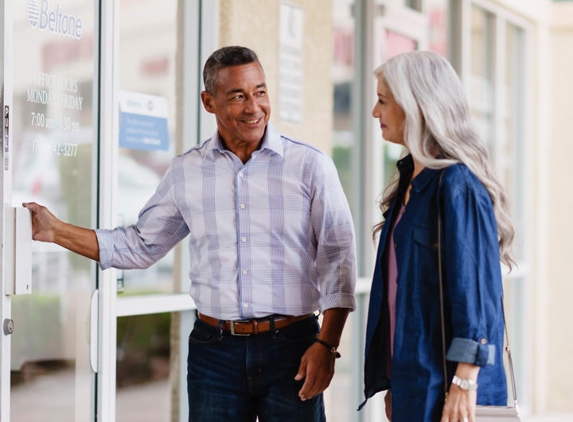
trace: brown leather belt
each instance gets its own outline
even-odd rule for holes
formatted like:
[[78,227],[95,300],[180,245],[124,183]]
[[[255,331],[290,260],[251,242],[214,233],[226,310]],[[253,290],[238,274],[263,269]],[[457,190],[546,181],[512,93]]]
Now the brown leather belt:
[[[210,317],[204,314],[198,313],[198,318],[210,325],[214,327],[219,327],[219,323],[222,330],[228,332],[236,336],[246,336],[268,332],[272,329],[277,330],[284,328],[296,322],[298,322],[308,318],[314,314],[308,314],[300,316],[293,316],[275,315],[263,318],[256,319],[231,321],[227,320],[222,321],[218,319]],[[274,328],[271,322],[274,321]]]

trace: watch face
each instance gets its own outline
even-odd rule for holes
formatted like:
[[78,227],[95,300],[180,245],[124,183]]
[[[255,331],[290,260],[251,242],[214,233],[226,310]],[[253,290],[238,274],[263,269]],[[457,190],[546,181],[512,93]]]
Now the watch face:
[[452,383],[457,385],[462,389],[467,391],[468,390],[476,390],[477,388],[477,383],[469,379],[460,378],[456,376],[455,375],[452,381]]

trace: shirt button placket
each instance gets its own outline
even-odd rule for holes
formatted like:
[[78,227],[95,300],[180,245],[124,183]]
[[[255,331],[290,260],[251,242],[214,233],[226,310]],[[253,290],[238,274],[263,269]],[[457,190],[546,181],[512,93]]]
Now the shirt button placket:
[[[247,268],[248,268],[249,263],[245,261],[245,254],[239,253],[239,277],[240,281],[239,288],[240,302],[244,312],[241,312],[245,318],[250,318],[250,303],[252,300],[249,293],[243,290],[243,282],[249,283],[248,282],[247,278],[250,277],[250,272]],[[247,215],[241,212],[246,210],[247,206],[243,201],[238,204],[238,213],[237,217],[238,219],[239,239],[240,243],[239,248],[247,247],[248,237],[243,234],[246,233],[247,228],[243,226],[247,220]],[[246,181],[245,173],[242,171],[237,172],[237,185],[236,189],[237,198],[241,198]]]

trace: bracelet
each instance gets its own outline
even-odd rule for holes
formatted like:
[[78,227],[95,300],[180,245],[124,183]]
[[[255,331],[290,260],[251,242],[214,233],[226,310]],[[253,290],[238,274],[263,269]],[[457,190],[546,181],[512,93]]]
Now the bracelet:
[[335,357],[335,358],[339,358],[342,356],[341,355],[334,346],[332,346],[326,342],[316,337],[315,342],[320,344],[328,349]]

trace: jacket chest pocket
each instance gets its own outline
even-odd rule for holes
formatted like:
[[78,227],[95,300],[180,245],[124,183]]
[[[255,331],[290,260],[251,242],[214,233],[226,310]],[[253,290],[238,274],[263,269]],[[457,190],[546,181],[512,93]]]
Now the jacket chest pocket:
[[437,226],[415,225],[413,229],[413,252],[415,255],[415,260],[416,270],[420,278],[425,282],[432,284],[439,282],[438,273],[438,243]]

